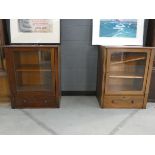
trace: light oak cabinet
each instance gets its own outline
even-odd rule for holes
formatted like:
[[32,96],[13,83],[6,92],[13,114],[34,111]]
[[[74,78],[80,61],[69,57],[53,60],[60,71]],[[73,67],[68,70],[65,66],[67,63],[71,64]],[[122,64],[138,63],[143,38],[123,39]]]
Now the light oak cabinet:
[[102,108],[145,108],[146,106],[149,90],[150,79],[152,70],[153,60],[154,53],[152,48],[138,47],[106,47],[100,46],[98,62],[98,75],[97,92],[97,96],[99,101]]
[[10,89],[11,91],[11,100],[12,108],[18,108],[41,107],[51,107],[55,108],[59,107],[60,95],[60,78],[59,51],[59,46],[50,45],[30,46],[24,46],[20,45],[16,46],[11,45],[5,47],[6,61],[8,73]]

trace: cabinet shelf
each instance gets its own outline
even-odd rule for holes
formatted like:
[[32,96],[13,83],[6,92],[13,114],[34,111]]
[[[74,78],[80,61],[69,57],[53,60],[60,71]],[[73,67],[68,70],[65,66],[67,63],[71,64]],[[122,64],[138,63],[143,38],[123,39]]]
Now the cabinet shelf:
[[32,85],[34,86],[28,85],[22,85],[20,88],[18,85],[18,91],[47,91],[51,90],[51,87],[48,85]]
[[110,78],[144,78],[144,75],[142,71],[137,71],[139,72],[135,71],[131,71],[127,70],[128,71],[111,71],[108,73]]
[[130,58],[122,61],[112,62],[111,65],[123,64],[124,63],[136,61],[141,60],[145,60],[147,58],[145,57],[139,57],[135,58]]
[[49,67],[46,67],[42,65],[43,66],[39,65],[22,65],[17,67],[16,66],[16,71],[19,72],[27,71],[30,72],[50,72],[53,70]]
[[17,72],[48,72],[53,70],[50,69],[37,69],[31,68],[33,69],[24,68],[20,68],[22,69],[16,69]]
[[142,76],[124,76],[120,75],[122,76],[118,75],[119,76],[113,75],[108,76],[111,78],[132,78],[130,79],[134,78],[139,79],[145,78]]

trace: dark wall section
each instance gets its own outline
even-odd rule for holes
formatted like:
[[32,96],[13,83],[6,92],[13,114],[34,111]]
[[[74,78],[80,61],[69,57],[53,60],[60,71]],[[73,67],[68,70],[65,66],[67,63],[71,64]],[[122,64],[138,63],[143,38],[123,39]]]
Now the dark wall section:
[[95,91],[96,89],[97,61],[97,46],[92,46],[92,20],[86,19],[64,19],[62,20],[61,21],[61,83],[62,91]]

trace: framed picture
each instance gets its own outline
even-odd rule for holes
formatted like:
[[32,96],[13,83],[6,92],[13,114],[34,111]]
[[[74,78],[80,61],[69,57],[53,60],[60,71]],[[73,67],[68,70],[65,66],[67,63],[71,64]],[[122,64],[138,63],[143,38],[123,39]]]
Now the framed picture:
[[95,45],[143,45],[143,41],[144,25],[144,20],[142,19],[94,19],[93,22],[93,29],[92,44]]
[[60,43],[60,20],[58,19],[11,19],[10,22],[10,31],[11,43],[48,43]]

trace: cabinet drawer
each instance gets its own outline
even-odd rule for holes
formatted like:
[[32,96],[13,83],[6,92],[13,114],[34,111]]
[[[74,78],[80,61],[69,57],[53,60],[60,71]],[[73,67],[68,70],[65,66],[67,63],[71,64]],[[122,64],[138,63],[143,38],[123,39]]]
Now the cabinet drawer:
[[141,108],[143,107],[143,103],[144,97],[142,96],[105,96],[104,99],[103,107],[106,108]]
[[56,108],[59,107],[59,104],[56,98],[57,97],[46,97],[48,98],[44,97],[32,97],[34,98],[30,97],[16,97],[14,103],[13,102],[14,106],[14,107],[19,108],[31,108],[40,107],[44,108],[43,107],[47,108],[48,107],[52,107]]

